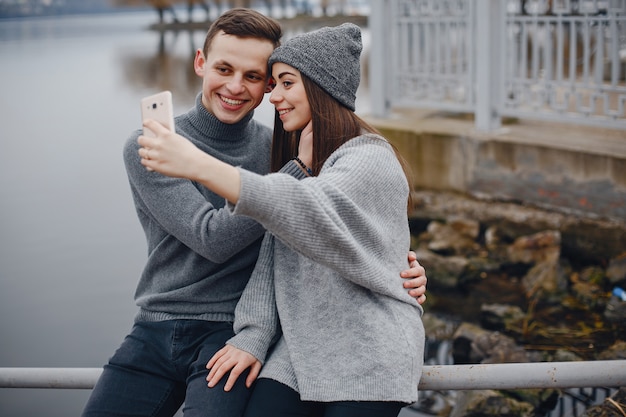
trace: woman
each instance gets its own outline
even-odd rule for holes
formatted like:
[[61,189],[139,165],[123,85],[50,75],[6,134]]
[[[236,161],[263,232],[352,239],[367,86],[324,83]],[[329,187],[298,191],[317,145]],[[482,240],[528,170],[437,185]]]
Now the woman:
[[140,137],[142,164],[152,170],[197,181],[228,200],[234,213],[254,218],[268,229],[254,273],[236,309],[235,337],[208,362],[210,387],[230,371],[225,390],[246,370],[248,386],[259,375],[246,412],[246,417],[299,415],[348,416],[397,416],[403,406],[415,402],[423,362],[424,332],[419,304],[403,290],[397,272],[404,266],[410,241],[407,208],[410,187],[399,157],[388,142],[353,112],[360,75],[361,31],[351,23],[332,28],[324,28],[292,38],[274,51],[269,61],[275,86],[269,99],[276,107],[275,129],[272,148],[272,174],[262,176],[231,166],[197,150],[191,143],[151,121],[145,126],[159,134],[157,138]]

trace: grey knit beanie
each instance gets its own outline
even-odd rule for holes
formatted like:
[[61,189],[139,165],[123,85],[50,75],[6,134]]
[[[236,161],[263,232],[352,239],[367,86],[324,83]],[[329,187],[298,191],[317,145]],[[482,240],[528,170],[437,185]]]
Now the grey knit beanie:
[[269,60],[270,67],[277,62],[285,63],[297,69],[343,105],[354,111],[355,107],[356,92],[360,82],[360,55],[362,50],[361,33],[359,26],[350,23],[345,23],[336,27],[326,27],[310,32],[294,36],[275,49]]

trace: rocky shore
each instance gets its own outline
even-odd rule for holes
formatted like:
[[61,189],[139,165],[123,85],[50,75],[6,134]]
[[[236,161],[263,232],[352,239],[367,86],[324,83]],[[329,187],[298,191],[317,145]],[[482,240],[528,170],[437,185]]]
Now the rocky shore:
[[[455,364],[626,359],[626,302],[613,293],[614,289],[626,288],[626,223],[616,219],[589,218],[575,213],[555,212],[508,202],[486,201],[448,193],[421,191],[415,193],[410,219],[413,238],[412,246],[427,271],[428,291],[424,317],[429,345],[448,343],[450,360]],[[554,409],[561,393],[556,390],[527,390],[523,391],[469,391],[460,396],[451,393],[436,405],[436,414],[444,416],[544,416]],[[625,394],[622,389],[601,404],[587,409],[587,416],[624,416],[624,400]]]

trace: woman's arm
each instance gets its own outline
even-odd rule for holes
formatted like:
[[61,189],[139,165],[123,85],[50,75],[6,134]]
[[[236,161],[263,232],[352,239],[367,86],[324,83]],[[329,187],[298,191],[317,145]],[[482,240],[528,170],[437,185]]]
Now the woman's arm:
[[[334,270],[349,280],[377,292],[387,292],[389,288],[390,271],[395,271],[398,286],[393,293],[402,288],[402,280],[399,275],[400,270],[406,268],[406,256],[410,239],[406,208],[408,185],[393,150],[381,139],[367,135],[346,143],[331,155],[319,177],[295,181],[287,176],[276,174],[260,176],[241,169],[241,188],[239,201],[234,209],[234,213],[254,217],[287,246],[311,260]],[[404,247],[404,253],[399,257],[399,250]]]
[[[150,222],[150,233],[166,233],[173,236],[199,255],[212,262],[223,263],[264,235],[264,228],[257,222],[250,218],[242,216],[234,216],[228,208],[224,207],[224,200],[216,195],[203,192],[198,184],[188,180],[179,178],[172,178],[148,171],[140,162],[138,152],[140,147],[137,141],[140,131],[132,134],[125,144],[123,150],[123,158],[134,204],[141,222]],[[149,245],[149,250],[153,249],[150,245],[156,244],[157,236]],[[263,149],[264,143],[258,149]]]
[[275,297],[273,276],[274,266],[274,237],[266,232],[257,263],[249,281],[244,290],[235,310],[235,321],[232,327],[236,335],[227,341],[227,345],[215,354],[206,365],[210,371],[207,377],[208,386],[212,388],[228,373],[228,377],[224,389],[228,392],[239,377],[245,370],[251,369],[246,379],[246,386],[250,387],[258,375],[262,365],[266,359],[267,352],[280,334],[280,327]]
[[256,379],[260,372],[262,366],[261,362],[249,353],[231,345],[227,345],[218,351],[210,360],[205,367],[210,371],[206,378],[209,388],[215,387],[224,376],[228,373],[228,377],[224,387],[224,391],[230,391],[241,374],[249,368],[251,368],[245,381],[246,387],[250,388],[252,384]]
[[167,176],[185,178],[198,182],[235,205],[238,201],[240,192],[240,175],[237,168],[203,152],[187,139],[175,133],[170,131],[154,120],[146,120],[143,125],[155,133],[157,137],[151,138],[143,135],[138,138],[138,142],[142,147],[139,151],[142,165],[151,170],[157,171]]
[[[203,152],[185,138],[168,130],[155,121],[149,120],[144,125],[157,134],[155,138],[140,136],[138,141],[142,148],[138,151],[142,158],[141,162],[145,167],[169,176],[191,179],[200,183],[225,198],[234,205],[238,202],[241,190],[241,177],[238,169]],[[409,293],[421,304],[425,301],[426,281],[424,270],[414,258],[409,255],[410,269],[402,272],[402,278],[409,278],[404,284],[404,288],[411,289]],[[300,155],[310,164],[309,146],[300,146]],[[310,136],[310,123],[303,132],[305,138]]]

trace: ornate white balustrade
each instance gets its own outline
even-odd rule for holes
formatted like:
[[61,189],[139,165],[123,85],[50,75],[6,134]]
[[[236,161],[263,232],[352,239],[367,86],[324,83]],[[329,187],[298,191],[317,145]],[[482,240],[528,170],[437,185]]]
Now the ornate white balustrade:
[[372,0],[369,27],[372,37],[370,88],[375,116],[385,116],[392,107],[428,108],[475,114],[477,127],[482,130],[490,130],[498,127],[503,116],[546,120],[626,129],[626,0]]

